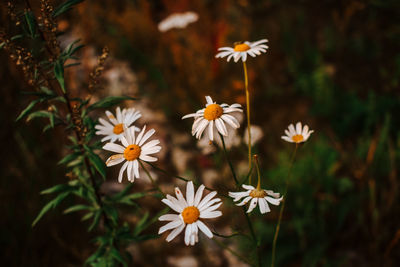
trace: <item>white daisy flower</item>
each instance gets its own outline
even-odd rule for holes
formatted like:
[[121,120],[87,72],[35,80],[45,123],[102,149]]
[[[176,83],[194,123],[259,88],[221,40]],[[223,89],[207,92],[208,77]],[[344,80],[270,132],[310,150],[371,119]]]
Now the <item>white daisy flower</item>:
[[215,56],[217,58],[222,58],[228,56],[227,61],[229,62],[232,57],[236,63],[240,59],[240,57],[244,63],[247,59],[247,55],[254,57],[261,54],[262,52],[266,54],[268,47],[265,43],[269,42],[268,41],[267,39],[263,39],[255,42],[248,42],[248,41],[241,43],[236,43],[234,47],[222,47],[218,49],[218,51],[222,51]]
[[243,206],[251,200],[249,208],[246,213],[249,213],[256,207],[258,202],[260,212],[263,214],[271,211],[270,210],[268,203],[278,206],[283,199],[279,193],[275,193],[270,190],[265,190],[258,188],[257,189],[250,185],[243,185],[241,186],[248,191],[241,192],[229,192],[229,196],[232,197],[234,202],[237,202],[244,198],[241,202],[236,204],[238,206]]
[[284,140],[288,142],[295,143],[297,144],[300,143],[307,141],[310,136],[314,131],[309,129],[308,125],[304,125],[303,129],[302,126],[301,122],[296,123],[296,129],[293,124],[290,124],[285,132],[286,135],[281,137]]
[[166,238],[166,241],[169,242],[182,232],[186,226],[184,241],[187,246],[192,245],[193,247],[198,240],[198,232],[199,228],[207,237],[211,238],[214,236],[210,230],[200,219],[216,218],[222,215],[222,211],[215,210],[220,207],[222,203],[220,198],[211,199],[218,193],[215,191],[211,192],[201,200],[205,186],[201,185],[195,194],[193,184],[191,181],[187,183],[186,192],[186,200],[178,187],[175,188],[176,198],[172,196],[168,195],[161,201],[180,214],[167,214],[159,217],[159,221],[170,221],[159,229],[159,234],[171,229],[173,229]]
[[[116,117],[108,110],[105,112],[110,122],[100,118],[99,119],[100,124],[98,124],[94,127],[99,131],[95,131],[97,135],[105,135],[105,137],[101,139],[102,142],[110,140],[110,142],[114,142],[118,140],[122,137],[124,132],[138,119],[142,116],[140,112],[135,110],[134,108],[124,109],[121,111],[120,107],[116,107]],[[140,129],[135,126],[134,130],[139,131]]]
[[193,117],[195,118],[192,128],[192,135],[199,139],[200,139],[202,134],[208,125],[208,130],[209,140],[214,141],[214,125],[220,134],[224,136],[228,136],[228,131],[226,127],[225,122],[230,126],[235,129],[240,127],[238,120],[233,116],[227,113],[238,112],[243,112],[240,104],[234,104],[229,106],[228,104],[222,104],[220,105],[213,102],[210,96],[206,96],[206,102],[207,100],[206,108],[199,110],[195,113],[185,115],[182,119]]
[[169,16],[163,20],[158,24],[158,27],[159,31],[164,32],[174,28],[186,28],[187,26],[188,25],[197,21],[199,16],[198,15],[198,14],[194,12],[188,11],[189,12],[179,13],[175,13]]
[[157,158],[148,155],[159,152],[162,147],[157,145],[161,142],[158,140],[153,140],[145,143],[155,132],[154,128],[150,130],[145,133],[146,126],[144,126],[142,130],[135,139],[135,131],[132,127],[126,130],[121,138],[121,142],[123,146],[111,142],[106,144],[103,149],[114,152],[118,153],[108,158],[106,162],[107,167],[113,166],[120,163],[125,162],[122,166],[119,173],[118,180],[121,183],[124,171],[127,169],[128,181],[133,182],[135,178],[139,178],[139,159],[143,161],[152,162],[157,161]]

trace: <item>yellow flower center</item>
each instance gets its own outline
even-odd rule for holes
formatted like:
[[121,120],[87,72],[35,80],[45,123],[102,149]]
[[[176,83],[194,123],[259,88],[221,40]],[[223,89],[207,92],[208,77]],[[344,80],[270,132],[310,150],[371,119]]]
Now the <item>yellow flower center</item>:
[[113,129],[113,131],[115,134],[119,134],[123,132],[124,132],[123,125],[123,123],[122,123],[115,125]]
[[183,220],[186,224],[190,224],[196,222],[200,215],[200,212],[197,207],[191,206],[189,206],[184,209],[181,214],[183,218]]
[[223,113],[223,109],[217,104],[211,104],[207,106],[204,112],[204,118],[210,121],[213,120],[218,119]]
[[265,191],[263,190],[257,189],[255,189],[251,191],[249,195],[250,196],[253,198],[263,198],[267,195]]
[[134,145],[129,145],[124,151],[124,156],[127,161],[132,161],[138,158],[139,158],[141,152],[141,148],[137,145],[133,144]]
[[297,143],[299,143],[303,141],[304,139],[302,135],[294,135],[292,138],[293,141]]
[[234,48],[234,51],[239,52],[244,52],[250,49],[251,47],[248,45],[244,43],[240,44],[236,44]]

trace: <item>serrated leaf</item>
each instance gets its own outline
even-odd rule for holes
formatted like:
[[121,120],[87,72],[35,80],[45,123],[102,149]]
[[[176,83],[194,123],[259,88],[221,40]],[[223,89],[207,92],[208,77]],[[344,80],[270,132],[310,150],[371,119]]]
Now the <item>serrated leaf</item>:
[[79,205],[75,205],[69,208],[64,210],[64,214],[72,213],[73,212],[84,210],[88,210],[92,209],[92,207],[87,205],[83,205],[77,204]]
[[40,100],[35,100],[31,102],[20,114],[17,118],[16,121],[18,121],[27,115],[28,115],[28,114]]
[[63,199],[64,199],[71,193],[69,192],[64,192],[46,204],[42,209],[38,215],[35,219],[32,224],[32,227],[34,227],[39,220],[51,209],[53,209],[61,203]]
[[54,73],[57,80],[60,85],[61,89],[62,89],[63,93],[66,93],[65,86],[64,75],[64,71],[63,62],[62,62],[59,60],[55,62],[54,69]]
[[135,100],[137,99],[129,96],[110,96],[105,98],[104,98],[93,104],[88,107],[87,110],[89,112],[99,108],[107,108],[115,105],[118,104],[123,101],[128,100]]
[[66,12],[71,9],[74,5],[78,4],[84,1],[85,0],[68,0],[61,4],[56,8],[55,9],[52,14],[53,17],[56,17]]

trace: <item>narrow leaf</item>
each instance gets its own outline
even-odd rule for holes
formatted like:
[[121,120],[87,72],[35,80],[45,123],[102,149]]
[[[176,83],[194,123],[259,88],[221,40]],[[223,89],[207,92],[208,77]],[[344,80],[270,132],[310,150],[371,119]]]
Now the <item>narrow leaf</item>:
[[17,118],[16,121],[18,121],[27,115],[39,101],[40,100],[35,100],[31,102],[20,114]]
[[55,17],[56,17],[64,13],[72,8],[72,6],[73,6],[80,3],[84,1],[85,0],[68,0],[58,6],[53,12],[52,16]]
[[63,63],[59,60],[55,62],[54,69],[54,73],[57,80],[58,81],[63,92],[64,93],[66,93],[65,86],[64,76],[64,72]]
[[105,180],[106,176],[106,166],[105,164],[99,156],[90,151],[88,154],[89,161],[93,164],[95,168]]
[[71,193],[69,192],[64,192],[46,204],[42,209],[32,224],[32,227],[34,227],[39,220],[51,209],[53,209],[61,203],[63,199],[64,199]]
[[64,214],[66,214],[82,210],[89,210],[93,208],[87,205],[75,205],[71,207],[65,210],[64,209]]

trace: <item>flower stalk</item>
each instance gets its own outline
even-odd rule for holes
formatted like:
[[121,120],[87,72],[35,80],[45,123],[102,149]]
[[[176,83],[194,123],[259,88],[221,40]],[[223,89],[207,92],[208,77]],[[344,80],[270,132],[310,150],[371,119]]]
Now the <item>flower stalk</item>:
[[298,144],[296,142],[296,145],[290,161],[289,169],[288,174],[286,181],[286,183],[283,202],[279,213],[278,222],[276,228],[276,230],[274,236],[272,248],[272,252],[271,267],[274,267],[275,261],[276,248],[277,240],[280,228],[281,222],[283,216],[283,212],[284,210],[287,197],[288,189],[289,185],[289,181],[292,169],[295,159],[298,148]]
[[[248,134],[248,153],[249,171],[251,168],[252,157],[251,142],[251,133],[250,126],[251,128],[250,115],[250,97],[248,87],[248,78],[246,61],[243,61],[244,79],[245,85],[246,105],[247,124]],[[250,182],[251,180],[251,175],[250,177]]]

